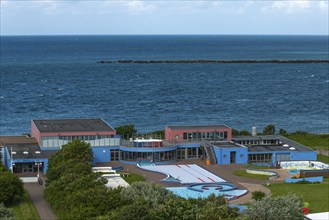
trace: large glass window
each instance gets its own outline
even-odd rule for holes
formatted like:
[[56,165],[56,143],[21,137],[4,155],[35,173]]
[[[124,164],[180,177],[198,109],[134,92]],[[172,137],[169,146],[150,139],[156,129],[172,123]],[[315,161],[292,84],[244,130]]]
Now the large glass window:
[[248,158],[248,162],[249,164],[262,163],[271,163],[272,161],[272,154],[249,154]]

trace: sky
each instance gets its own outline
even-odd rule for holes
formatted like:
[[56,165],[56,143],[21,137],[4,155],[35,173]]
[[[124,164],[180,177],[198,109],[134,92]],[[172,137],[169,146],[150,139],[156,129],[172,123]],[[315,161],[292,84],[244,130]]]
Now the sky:
[[177,1],[171,0],[161,1],[139,0],[121,0],[115,1],[109,0],[1,0],[1,35],[101,35],[124,34],[223,34],[267,34],[290,35],[329,35],[328,24],[329,0],[297,0],[293,1],[285,0],[276,1],[264,0],[254,1],[250,0],[240,1],[235,0],[201,1]]

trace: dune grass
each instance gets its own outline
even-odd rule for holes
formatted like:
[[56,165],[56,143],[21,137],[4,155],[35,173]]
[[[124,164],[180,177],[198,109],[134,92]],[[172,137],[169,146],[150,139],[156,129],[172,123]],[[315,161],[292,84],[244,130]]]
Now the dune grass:
[[17,219],[22,220],[38,220],[40,219],[32,202],[30,198],[26,192],[24,194],[21,202],[17,204],[10,206],[10,207],[14,212]]
[[329,150],[329,134],[315,134],[302,132],[300,133],[296,132],[288,135],[286,135],[286,137],[304,145],[313,149],[324,149]]
[[294,193],[294,194],[302,196],[304,200],[304,202],[308,202],[310,204],[309,208],[309,212],[312,213],[321,212],[325,212],[329,211],[329,188],[328,184],[324,183],[322,184],[316,183],[318,184],[299,184],[283,183],[279,183],[277,184],[271,184],[269,187],[273,196],[286,195],[290,192]]

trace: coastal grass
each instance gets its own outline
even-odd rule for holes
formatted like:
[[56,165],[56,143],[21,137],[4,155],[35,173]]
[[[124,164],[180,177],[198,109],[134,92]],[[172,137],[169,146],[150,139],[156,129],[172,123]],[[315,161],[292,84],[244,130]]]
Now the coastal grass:
[[279,183],[277,184],[271,184],[269,187],[273,196],[287,195],[290,192],[303,197],[304,202],[308,202],[310,206],[309,207],[309,212],[312,213],[321,212],[325,212],[329,211],[329,199],[328,195],[329,193],[329,189],[328,184],[324,183],[324,184],[317,183],[313,184],[301,184],[283,183]]
[[329,164],[329,157],[327,156],[318,154],[317,156],[317,160],[324,163]]
[[264,180],[268,180],[269,178],[269,176],[267,175],[251,174],[246,172],[246,170],[235,170],[237,171],[233,171],[233,174],[237,176],[248,178],[255,179]]
[[284,135],[288,138],[297,142],[313,149],[322,149],[329,150],[329,134],[315,134],[303,132],[296,132],[288,135]]
[[[129,184],[133,184],[131,183],[135,182],[145,181],[145,178],[142,176],[137,174],[131,173],[123,173],[126,175],[121,175],[121,177]],[[122,172],[121,174],[123,174]]]
[[32,202],[30,198],[26,192],[24,194],[21,202],[17,204],[10,206],[10,207],[14,212],[16,219],[21,220],[38,220],[40,219]]

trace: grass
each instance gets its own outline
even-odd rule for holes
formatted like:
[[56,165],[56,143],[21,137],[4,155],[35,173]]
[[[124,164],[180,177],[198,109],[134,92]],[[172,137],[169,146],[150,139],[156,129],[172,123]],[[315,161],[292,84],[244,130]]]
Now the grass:
[[286,137],[304,145],[313,149],[324,149],[329,150],[329,134],[320,134],[302,133],[303,132],[300,133],[296,132],[298,133],[294,133],[287,135],[286,136]]
[[127,174],[129,175],[121,175],[121,176],[128,184],[132,184],[134,182],[145,181],[145,178],[142,176],[137,174],[131,173]]
[[271,169],[271,167],[267,166],[258,166],[250,164],[251,165],[246,165],[245,168],[255,169],[258,170],[262,170]]
[[318,154],[317,156],[317,160],[327,164],[329,164],[329,157],[327,156]]
[[237,176],[248,178],[254,179],[267,180],[269,179],[269,176],[265,175],[253,174],[247,173],[246,170],[235,170],[237,171],[233,171],[233,174]]
[[32,202],[27,193],[25,192],[24,194],[21,202],[10,207],[14,212],[17,219],[22,220],[38,220],[40,219]]
[[301,195],[303,197],[304,201],[304,202],[308,202],[310,204],[309,208],[309,212],[312,213],[321,212],[325,212],[329,211],[329,199],[328,195],[329,193],[329,189],[328,184],[295,184],[283,183],[279,183],[277,184],[271,184],[269,187],[273,196],[286,195],[290,192],[291,192],[297,195]]
[[329,182],[329,178],[328,177],[324,177],[323,180],[323,182]]

